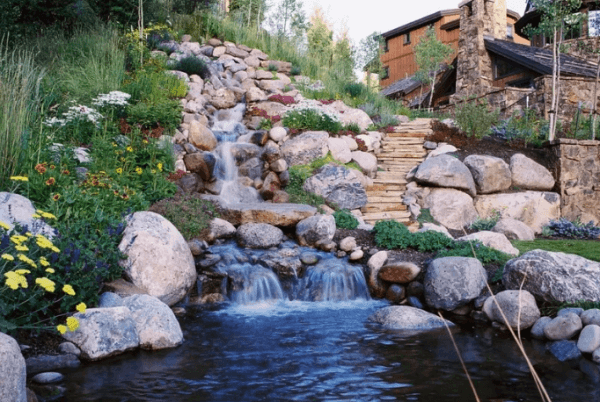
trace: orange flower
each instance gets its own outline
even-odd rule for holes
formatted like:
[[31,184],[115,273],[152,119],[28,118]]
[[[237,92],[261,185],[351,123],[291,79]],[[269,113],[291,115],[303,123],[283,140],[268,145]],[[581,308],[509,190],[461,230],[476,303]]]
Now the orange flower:
[[62,174],[67,175],[71,174],[70,173],[69,170],[63,170]]
[[48,186],[51,186],[55,184],[56,182],[54,178],[52,177],[51,177],[44,183]]
[[35,170],[40,174],[44,174],[46,171],[46,169],[45,164],[38,164],[35,166]]
[[129,198],[130,197],[126,194],[124,194],[120,197],[124,200],[128,200]]
[[51,198],[55,201],[58,201],[60,198],[60,194],[56,194]]

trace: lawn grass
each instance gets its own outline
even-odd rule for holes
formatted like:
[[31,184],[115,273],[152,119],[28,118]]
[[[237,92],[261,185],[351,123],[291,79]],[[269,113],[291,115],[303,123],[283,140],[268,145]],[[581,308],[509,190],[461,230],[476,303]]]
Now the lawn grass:
[[523,253],[536,249],[540,249],[553,252],[561,252],[569,254],[575,254],[594,261],[600,261],[600,242],[593,240],[560,240],[538,239],[533,241],[512,241],[513,246]]

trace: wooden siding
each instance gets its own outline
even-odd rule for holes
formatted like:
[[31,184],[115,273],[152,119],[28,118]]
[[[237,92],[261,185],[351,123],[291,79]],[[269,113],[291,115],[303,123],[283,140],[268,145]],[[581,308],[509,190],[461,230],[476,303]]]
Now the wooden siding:
[[[382,55],[382,61],[383,65],[389,68],[389,74],[387,78],[382,80],[380,84],[382,89],[398,80],[405,78],[414,74],[417,70],[415,59],[414,50],[415,46],[428,28],[427,26],[410,31],[411,39],[410,44],[404,44],[404,34],[393,37],[388,39],[387,44],[388,51]],[[456,56],[458,47],[459,29],[457,28],[446,31],[440,27],[452,21],[459,20],[460,14],[444,16],[433,24],[438,38],[444,43],[449,45],[454,49],[454,53],[449,59],[450,63]],[[514,34],[514,42],[527,45],[531,44],[528,39]],[[516,19],[508,15],[508,23],[514,26]]]

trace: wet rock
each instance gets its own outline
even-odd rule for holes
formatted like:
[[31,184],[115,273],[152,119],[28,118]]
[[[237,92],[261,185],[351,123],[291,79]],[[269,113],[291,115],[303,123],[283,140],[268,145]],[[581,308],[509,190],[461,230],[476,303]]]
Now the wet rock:
[[79,358],[74,354],[65,354],[61,355],[40,355],[26,359],[27,372],[29,375],[43,372],[68,368],[77,368],[81,365]]
[[505,266],[502,280],[504,285],[508,289],[518,289],[525,274],[527,278],[522,289],[527,290],[537,298],[550,302],[554,301],[565,302],[575,302],[579,300],[600,301],[600,277],[598,273],[600,269],[600,264],[576,255],[557,253],[540,250],[533,250],[509,261]]
[[240,226],[237,231],[236,236],[238,244],[242,247],[266,249],[272,247],[277,246],[281,243],[283,236],[282,230],[272,225],[261,223],[249,223]]
[[551,173],[546,168],[529,158],[521,154],[516,154],[511,157],[510,168],[512,175],[512,184],[517,187],[525,189],[545,191],[550,190],[554,187],[555,181]]
[[544,331],[546,326],[552,321],[552,318],[546,316],[539,319],[538,319],[531,329],[531,336],[536,339],[545,339],[545,335]]
[[418,297],[414,296],[409,296],[407,299],[407,301],[409,305],[418,309],[424,309],[423,303],[421,301]]
[[357,261],[362,259],[364,255],[364,253],[363,251],[359,249],[360,250],[353,251],[349,257],[349,260],[352,261]]
[[418,276],[421,270],[416,264],[404,261],[388,261],[381,269],[379,272],[379,278],[388,282],[399,284],[405,284],[411,282]]
[[[390,306],[379,310],[369,317],[369,320],[380,324],[387,329],[405,330],[412,331],[425,331],[445,327],[444,322],[440,317],[417,308],[406,306]],[[446,320],[446,324],[451,328],[455,325],[451,322]]]
[[336,232],[335,220],[332,216],[324,215],[315,215],[315,216],[305,219],[298,223],[296,227],[296,235],[301,246],[314,246],[317,242],[325,240],[330,243]]
[[464,159],[464,163],[468,168],[472,175],[476,185],[477,192],[481,194],[486,194],[504,191],[511,187],[511,172],[508,164],[501,159],[496,157],[485,155],[470,155]]
[[[199,175],[195,173],[190,173],[192,174],[187,174],[177,181],[177,185],[184,191],[188,193],[195,193],[203,190],[204,186],[203,181]],[[189,167],[187,168],[192,170]]]
[[505,218],[498,221],[495,226],[491,230],[495,232],[504,234],[509,240],[534,240],[535,236],[535,232],[528,226],[524,223],[515,219]]
[[86,360],[95,361],[115,355],[137,348],[139,345],[139,337],[134,320],[129,309],[125,307],[114,307],[110,308],[95,308],[89,309],[84,313],[77,313],[73,316],[79,321],[79,328],[73,332],[66,332],[62,337],[77,345],[81,350],[81,357]]
[[12,337],[0,332],[0,400],[10,402],[24,402],[27,400],[26,384],[27,377],[26,364],[18,344]]
[[218,239],[229,238],[233,237],[236,233],[236,228],[232,224],[225,220],[218,218],[214,218],[210,223],[210,232],[208,236],[208,240],[212,242]]
[[70,342],[64,342],[59,345],[58,349],[61,354],[72,354],[76,356],[80,356],[81,352],[81,350],[74,344]]
[[247,160],[240,166],[238,171],[240,176],[248,177],[253,180],[257,179],[262,177],[263,171],[263,164],[258,157],[254,157]]
[[171,309],[157,298],[146,295],[135,295],[125,299],[124,304],[131,312],[139,338],[139,346],[143,349],[152,350],[156,350],[175,347],[179,345],[183,342],[183,335],[177,319]]
[[352,169],[331,164],[328,164],[317,170],[314,175],[306,180],[303,186],[305,191],[322,196],[327,202],[337,204],[340,209],[355,209],[363,207],[367,204],[367,194],[359,179]]
[[577,346],[582,353],[591,353],[600,347],[600,326],[591,324],[584,327],[578,339]]
[[289,166],[302,165],[307,164],[319,158],[326,156],[328,151],[327,140],[329,136],[327,132],[321,131],[316,132],[312,131],[308,131],[284,142],[281,147],[282,154]]
[[188,242],[188,246],[189,246],[193,256],[195,257],[203,255],[208,246],[208,245],[205,241],[201,241],[197,239],[193,239],[189,241]]
[[339,250],[336,255],[338,259],[339,258],[343,258],[346,257],[347,253],[345,251]]
[[387,290],[387,285],[379,277],[379,273],[381,269],[384,265],[388,258],[388,253],[385,251],[380,251],[371,256],[367,263],[369,270],[369,275],[367,279],[368,283],[371,293],[374,297],[381,298],[385,297]]
[[466,304],[480,295],[487,283],[487,274],[481,263],[476,258],[454,257],[443,257],[432,261],[429,265],[424,280],[425,299],[428,305],[434,308],[450,311]]
[[579,332],[582,328],[582,323],[578,315],[570,313],[555,318],[545,326],[544,333],[547,339],[552,340],[566,340],[571,338]]
[[306,252],[301,254],[300,259],[303,264],[308,265],[315,265],[319,260],[317,254],[308,252]]
[[195,282],[196,273],[193,256],[187,243],[174,225],[163,217],[153,212],[137,212],[127,218],[127,224],[122,241],[119,246],[120,251],[127,255],[127,259],[124,264],[124,272],[130,282],[148,294],[157,298],[171,306],[180,301],[184,297]]
[[415,175],[416,182],[441,187],[453,188],[467,192],[472,196],[476,196],[476,187],[470,170],[458,159],[448,155],[439,155],[439,156],[427,158],[419,167]]
[[419,297],[423,295],[424,291],[424,287],[422,283],[421,282],[413,281],[407,285],[407,294],[410,296],[415,296]]
[[494,249],[510,255],[517,256],[520,254],[519,250],[514,247],[507,238],[504,234],[488,231],[481,231],[464,236],[455,240],[460,241],[480,241],[483,245]]
[[238,101],[235,93],[233,90],[225,88],[219,88],[215,93],[210,99],[210,103],[217,109],[228,109],[232,108],[236,105]]
[[[186,166],[187,170],[198,174],[201,179],[207,181],[211,179],[212,173],[205,161],[203,155],[200,153],[196,153],[192,154],[186,154],[184,157],[184,162]],[[190,175],[185,175],[193,177],[187,177],[185,180],[181,179],[184,188],[189,192],[195,192],[198,187],[198,182],[197,178]]]
[[99,308],[118,307],[123,306],[123,300],[118,294],[111,292],[106,292],[101,294],[99,299],[98,306]]
[[42,373],[35,375],[32,379],[32,381],[39,384],[48,384],[62,381],[65,378],[62,374],[54,372],[44,372],[46,373]]
[[264,200],[270,200],[274,197],[275,193],[281,189],[281,184],[279,178],[277,174],[273,172],[269,172],[264,181],[261,189],[260,194]]
[[406,291],[404,287],[400,285],[394,284],[388,288],[388,289],[386,293],[386,299],[393,303],[398,304],[406,297]]
[[580,358],[581,357],[581,353],[577,347],[576,343],[573,341],[561,340],[563,341],[559,341],[550,343],[547,347],[550,352],[560,361],[563,362]]
[[189,134],[188,140],[197,148],[201,150],[210,151],[214,150],[217,145],[217,139],[209,128],[203,125],[195,120],[190,123]]
[[423,202],[422,208],[428,208],[433,218],[438,222],[447,228],[456,230],[460,230],[474,222],[477,218],[478,214],[473,205],[473,199],[467,194],[461,191],[453,189],[432,189]]
[[225,210],[224,214],[229,222],[235,225],[250,223],[267,223],[276,226],[290,227],[307,218],[315,215],[317,211],[314,207],[308,205],[288,204],[256,203],[258,204],[222,204],[221,207]]
[[[534,297],[527,291],[506,290],[496,294],[496,303],[492,303],[491,307],[492,313],[492,320],[503,324],[509,326],[514,329],[520,328],[522,330],[532,327],[540,318],[540,312],[538,308]],[[507,323],[503,318],[506,317]]]
[[600,309],[588,309],[590,310],[586,310],[581,313],[580,317],[582,321],[583,325],[588,325],[592,324],[600,326]]
[[277,160],[281,159],[280,147],[274,142],[273,141],[269,141],[265,146],[263,150],[262,158],[269,164],[274,162]]

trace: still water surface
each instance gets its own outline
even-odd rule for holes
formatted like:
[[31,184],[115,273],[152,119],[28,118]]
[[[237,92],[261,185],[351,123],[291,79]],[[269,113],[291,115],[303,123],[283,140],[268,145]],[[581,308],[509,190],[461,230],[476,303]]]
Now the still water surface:
[[[265,303],[248,306],[231,306],[214,309],[188,309],[187,315],[180,319],[185,338],[184,344],[176,349],[154,352],[138,351],[84,366],[67,374],[65,401],[227,401],[470,401],[474,400],[449,337],[442,331],[406,337],[397,331],[387,331],[367,320],[369,315],[386,304],[376,301],[355,301],[340,303],[285,302],[276,305]],[[482,401],[536,401],[540,399],[525,363],[511,340],[489,328],[474,329],[467,327],[453,332]],[[593,363],[585,361],[572,365],[561,363],[545,352],[543,344],[526,341],[527,350],[554,401],[600,401],[600,373]]]

